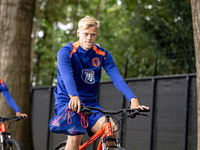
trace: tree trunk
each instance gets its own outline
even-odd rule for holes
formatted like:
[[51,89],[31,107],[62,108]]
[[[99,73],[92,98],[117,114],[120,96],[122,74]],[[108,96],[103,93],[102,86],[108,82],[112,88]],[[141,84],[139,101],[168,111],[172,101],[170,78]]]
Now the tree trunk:
[[200,150],[200,1],[198,0],[191,0],[192,11],[193,25],[193,30],[195,46],[196,63],[196,68],[197,84],[197,108],[198,114],[197,112],[198,118],[198,137],[197,144],[198,150]]
[[[12,135],[12,138],[15,138],[20,144],[24,150],[32,150],[31,125],[31,120],[30,107],[31,109],[30,100],[30,70],[31,62],[30,58],[31,52],[30,50],[31,46],[31,36],[33,20],[35,5],[35,0],[0,0],[0,76],[5,82],[8,86],[10,92],[12,96],[16,102],[21,111],[29,115],[28,119],[13,123],[9,131]],[[12,116],[16,114],[8,105],[2,95],[1,97],[0,102],[0,116]]]

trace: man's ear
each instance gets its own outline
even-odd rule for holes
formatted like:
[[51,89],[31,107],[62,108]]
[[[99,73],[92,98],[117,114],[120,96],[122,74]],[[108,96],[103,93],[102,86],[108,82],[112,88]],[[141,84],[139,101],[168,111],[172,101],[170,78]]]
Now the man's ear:
[[80,32],[78,28],[77,31],[77,36],[80,36]]

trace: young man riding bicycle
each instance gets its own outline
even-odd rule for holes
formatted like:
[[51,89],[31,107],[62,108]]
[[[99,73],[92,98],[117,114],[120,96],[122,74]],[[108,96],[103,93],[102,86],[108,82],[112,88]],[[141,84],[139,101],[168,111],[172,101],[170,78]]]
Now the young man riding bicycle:
[[[74,111],[80,112],[81,104],[88,106],[95,107],[102,109],[97,100],[98,88],[101,76],[101,68],[103,67],[113,82],[116,88],[124,94],[127,99],[131,104],[131,108],[149,109],[149,107],[139,105],[138,99],[137,98],[130,89],[121,76],[117,68],[111,55],[108,51],[103,48],[96,45],[95,44],[96,39],[98,34],[99,22],[95,19],[89,16],[86,16],[79,21],[78,26],[77,34],[79,38],[79,41],[72,43],[68,43],[67,45],[60,49],[57,55],[58,64],[57,71],[58,72],[57,79],[57,85],[55,91],[55,111],[56,115],[61,113],[65,107],[69,106],[68,107]],[[88,133],[96,133],[100,129],[105,121],[105,116],[98,114],[91,114],[88,118],[89,125],[87,129]],[[82,135],[78,135],[72,136],[68,135],[68,141],[66,145],[65,150],[79,150],[79,146],[82,139]],[[113,127],[114,125],[113,120],[111,120]]]
[[[21,113],[21,111],[15,102],[11,95],[5,82],[0,78],[0,95],[2,92],[7,102],[11,108],[14,108],[12,109],[16,112],[16,116],[21,116],[25,118],[27,117],[27,114],[23,113]],[[1,124],[1,119],[0,121],[0,126]],[[1,144],[0,142],[0,146],[1,148]]]
[[12,109],[16,112],[16,116],[28,117],[27,116],[27,114],[23,113],[21,113],[21,111],[15,102],[11,95],[5,82],[0,78],[0,93],[4,93],[3,94],[7,102],[11,108],[14,108]]

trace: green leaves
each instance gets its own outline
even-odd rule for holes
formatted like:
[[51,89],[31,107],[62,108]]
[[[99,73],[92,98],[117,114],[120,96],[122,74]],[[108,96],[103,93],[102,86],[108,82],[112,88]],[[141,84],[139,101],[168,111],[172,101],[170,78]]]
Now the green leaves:
[[[69,42],[73,42],[79,40],[76,34],[77,24],[82,17],[89,15],[95,17],[101,21],[98,36],[96,43],[110,51],[114,58],[117,66],[123,77],[126,62],[126,58],[128,58],[128,72],[127,77],[141,77],[154,75],[154,69],[156,58],[156,54],[158,54],[158,58],[157,75],[187,73],[188,63],[188,57],[190,54],[190,49],[194,49],[192,28],[191,7],[189,1],[169,0],[170,1],[156,0],[115,0],[92,0],[88,1],[84,0],[38,0],[35,21],[36,31],[35,29],[36,37],[34,47],[34,71],[33,75],[35,80],[35,85],[47,85],[51,84],[52,75],[56,79],[56,55],[58,50]],[[102,80],[110,79],[103,73]]]

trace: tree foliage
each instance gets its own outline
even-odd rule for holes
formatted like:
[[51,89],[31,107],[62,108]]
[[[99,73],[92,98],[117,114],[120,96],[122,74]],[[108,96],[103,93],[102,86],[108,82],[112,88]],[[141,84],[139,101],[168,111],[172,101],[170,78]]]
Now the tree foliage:
[[[131,5],[133,1],[126,1],[126,7],[129,11],[132,17],[131,22],[132,26],[132,30],[135,31],[130,38],[134,44],[134,51],[144,55],[138,55],[132,54],[131,57],[135,59],[131,68],[138,71],[139,76],[147,75],[153,75],[153,64],[155,60],[155,55],[158,54],[158,67],[157,74],[161,75],[166,74],[176,74],[187,73],[188,65],[188,59],[190,55],[191,50],[194,51],[191,11],[190,1],[184,1],[172,0],[168,1],[158,0],[146,0],[144,1],[140,0],[135,1],[135,5]],[[143,56],[138,59],[137,61],[137,56]]]
[[[79,40],[76,34],[77,24],[81,17],[88,15],[95,17],[101,21],[97,41],[99,45],[110,51],[114,58],[120,72],[123,75],[125,71],[126,59],[128,59],[128,72],[127,77],[132,77],[153,76],[155,67],[156,55],[158,64],[157,71],[157,75],[170,74],[176,74],[187,73],[188,65],[188,57],[194,49],[192,30],[191,5],[189,0],[185,0],[181,1],[177,0],[171,0],[167,1],[161,0],[94,0],[85,1],[87,0],[37,0],[36,15],[34,20],[35,24],[34,33],[34,55],[33,60],[34,64],[33,79],[35,85],[48,85],[52,83],[52,78],[56,78],[56,55],[58,50],[69,42],[73,42]],[[110,78],[103,71],[103,80]]]

